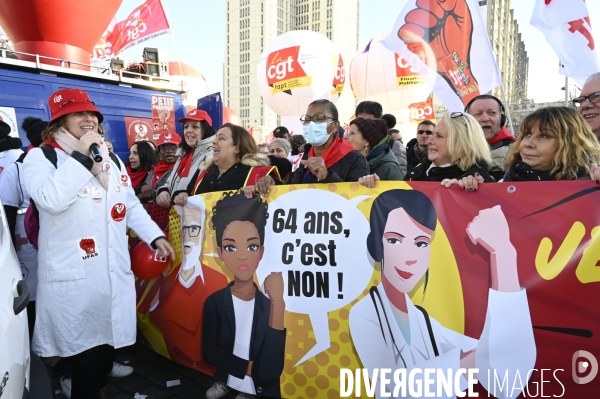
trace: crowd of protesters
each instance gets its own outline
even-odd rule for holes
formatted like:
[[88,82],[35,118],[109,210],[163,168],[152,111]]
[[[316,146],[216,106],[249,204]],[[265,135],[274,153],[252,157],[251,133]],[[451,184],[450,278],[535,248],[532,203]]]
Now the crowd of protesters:
[[[172,205],[185,206],[192,195],[219,191],[243,191],[248,198],[269,194],[271,185],[357,182],[372,189],[381,181],[419,181],[438,182],[445,187],[456,185],[472,193],[483,183],[590,179],[600,183],[600,73],[589,77],[580,95],[572,101],[576,108],[558,107],[541,108],[527,116],[514,136],[508,129],[504,104],[497,98],[486,94],[473,98],[462,112],[452,112],[440,117],[437,124],[425,119],[413,131],[399,131],[393,115],[384,115],[380,104],[368,101],[360,102],[346,130],[340,128],[338,109],[329,100],[314,100],[300,118],[304,133],[291,135],[285,126],[275,128],[271,142],[258,144],[245,128],[229,123],[216,127],[205,110],[192,110],[182,119],[183,137],[172,131],[161,134],[156,144],[141,140],[133,144],[125,164],[112,153],[112,146],[101,127],[103,117],[86,92],[78,89],[61,89],[49,98],[51,121],[28,117],[22,125],[31,146],[23,153],[21,140],[10,135],[10,126],[0,120],[0,191],[15,249],[25,270],[33,298],[28,308],[33,350],[45,359],[63,358],[71,370],[63,388],[71,398],[111,398],[106,386],[108,375],[122,376],[132,369],[114,363],[115,349],[135,343],[136,333],[134,278],[131,271],[126,229],[131,228],[160,255],[174,257],[174,252],[160,228],[143,207],[150,202],[168,210]],[[208,398],[223,397],[231,389],[219,381],[206,393]],[[39,222],[36,239],[30,238],[29,222],[35,216]],[[89,150],[96,145],[104,161],[95,162]],[[31,218],[27,215],[35,202],[36,213]],[[403,137],[415,137],[405,144]]]

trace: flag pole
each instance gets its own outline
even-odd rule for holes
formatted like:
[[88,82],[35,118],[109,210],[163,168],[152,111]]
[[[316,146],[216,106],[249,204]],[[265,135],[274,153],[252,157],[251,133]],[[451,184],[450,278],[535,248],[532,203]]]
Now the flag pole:
[[569,88],[569,83],[568,76],[565,76],[565,107],[568,107],[569,105],[569,97],[568,99],[569,92],[568,94]]
[[500,86],[503,100],[505,107],[504,107],[509,124],[511,132],[512,132],[513,136],[517,136],[518,134],[519,133],[515,133],[513,124],[512,119],[510,115],[510,109],[504,89],[503,85]]
[[[180,56],[177,45],[175,39],[173,30],[169,23],[169,27],[171,31],[171,36],[176,53],[177,57],[177,61],[179,65],[180,73],[183,77],[183,74]],[[167,19],[168,22],[169,20],[168,14],[169,16],[168,10],[166,4],[166,0],[159,0],[161,3],[162,8],[163,6],[163,10]],[[183,85],[182,88],[183,90]]]

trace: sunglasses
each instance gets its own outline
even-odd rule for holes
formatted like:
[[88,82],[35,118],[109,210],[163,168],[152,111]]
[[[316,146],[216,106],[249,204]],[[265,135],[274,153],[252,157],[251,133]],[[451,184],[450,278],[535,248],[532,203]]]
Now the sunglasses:
[[423,130],[417,130],[417,134],[425,134],[429,136],[433,134],[433,131]]
[[450,115],[452,119],[462,117],[465,128],[468,130],[467,118],[463,112],[454,112],[450,114]]
[[178,147],[178,145],[174,144],[163,144],[159,146],[159,150],[162,152],[167,151],[176,151]]

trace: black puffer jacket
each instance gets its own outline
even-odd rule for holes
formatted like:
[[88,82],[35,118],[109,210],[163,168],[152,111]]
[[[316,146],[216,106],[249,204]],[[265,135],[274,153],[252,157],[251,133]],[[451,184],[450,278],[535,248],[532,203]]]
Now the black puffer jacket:
[[[359,178],[369,174],[369,166],[364,156],[355,149],[347,154],[328,169],[328,173],[325,179],[320,181],[301,163],[293,174],[290,184],[315,183],[356,182]],[[303,160],[307,160],[311,147],[310,143],[304,146],[304,153]],[[305,174],[309,175],[307,178],[308,182],[304,181]]]
[[472,166],[469,170],[465,171],[462,170],[456,165],[445,167],[433,167],[429,169],[432,164],[433,163],[428,160],[420,164],[407,174],[404,180],[411,181],[435,181],[440,182],[446,179],[460,179],[467,176],[473,176],[477,173],[482,176],[485,182],[495,182],[494,178],[490,176],[487,163],[481,162]]

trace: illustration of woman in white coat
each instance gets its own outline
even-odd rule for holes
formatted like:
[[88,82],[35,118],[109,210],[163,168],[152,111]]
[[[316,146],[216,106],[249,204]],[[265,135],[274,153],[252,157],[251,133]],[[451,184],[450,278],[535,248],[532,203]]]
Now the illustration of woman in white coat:
[[[478,369],[478,381],[492,394],[499,398],[516,398],[523,392],[518,383],[519,376],[523,386],[527,384],[531,369],[535,368],[536,350],[526,292],[519,285],[516,250],[510,241],[508,222],[499,206],[481,211],[465,229],[473,244],[480,244],[490,252],[492,286],[489,292],[487,313],[483,331],[478,340],[444,327],[423,309],[412,304],[408,294],[423,278],[426,291],[429,276],[430,246],[434,236],[437,218],[435,208],[427,196],[417,190],[391,190],[378,195],[373,204],[370,216],[371,231],[367,239],[368,252],[376,262],[381,262],[382,276],[380,284],[371,288],[369,293],[352,308],[350,314],[350,330],[353,342],[364,368],[368,369],[371,376],[375,368],[405,369],[407,377],[413,368],[451,369],[454,377],[459,369]],[[501,381],[507,375],[508,384],[494,386],[494,371]],[[392,378],[385,391],[392,393],[395,386]],[[468,385],[463,373],[460,390],[464,391]],[[380,397],[380,379],[375,393]],[[517,378],[517,388],[513,390],[514,379]],[[435,392],[437,383],[430,388]]]

